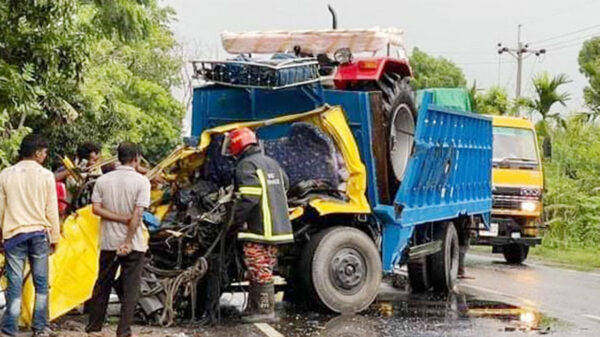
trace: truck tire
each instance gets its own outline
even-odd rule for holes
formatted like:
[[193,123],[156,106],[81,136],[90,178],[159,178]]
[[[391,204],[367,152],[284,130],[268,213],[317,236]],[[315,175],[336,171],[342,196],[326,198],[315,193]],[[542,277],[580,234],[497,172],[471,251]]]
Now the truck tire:
[[414,136],[416,128],[416,122],[417,112],[414,97],[414,92],[409,82],[410,78],[406,77],[402,78],[399,74],[391,73],[385,73],[383,77],[377,84],[383,94],[384,110],[389,127],[389,155],[392,173],[396,180],[395,187],[402,181],[409,158],[412,153]]
[[356,313],[365,310],[376,299],[382,278],[382,267],[379,253],[372,240],[366,234],[355,228],[338,226],[324,230],[313,237],[305,247],[300,262],[303,284],[311,299],[321,304],[323,308],[336,313]]
[[409,262],[407,263],[408,275],[409,282],[413,293],[419,293],[427,291],[431,288],[430,276],[428,271],[427,264],[427,259],[423,258],[422,260]]
[[503,248],[503,254],[507,263],[512,264],[520,264],[525,261],[528,255],[529,246],[524,245],[515,243],[513,244],[505,245]]
[[437,291],[444,292],[449,292],[453,290],[455,286],[458,274],[459,260],[459,242],[456,227],[452,222],[439,223],[434,233],[434,240],[442,240],[442,247],[440,251],[430,256],[428,262],[430,262],[429,269],[433,288]]

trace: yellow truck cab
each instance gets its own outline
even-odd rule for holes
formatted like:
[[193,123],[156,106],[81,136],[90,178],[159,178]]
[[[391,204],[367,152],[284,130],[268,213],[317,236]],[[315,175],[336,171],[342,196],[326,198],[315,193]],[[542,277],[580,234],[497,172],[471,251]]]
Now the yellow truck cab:
[[492,218],[490,230],[479,230],[474,244],[483,245],[492,245],[494,253],[502,253],[508,263],[521,263],[527,258],[529,247],[541,243],[539,231],[543,224],[542,217],[543,206],[542,199],[544,183],[542,167],[536,133],[533,123],[523,118],[499,116],[493,116],[493,154],[492,177],[493,195]]

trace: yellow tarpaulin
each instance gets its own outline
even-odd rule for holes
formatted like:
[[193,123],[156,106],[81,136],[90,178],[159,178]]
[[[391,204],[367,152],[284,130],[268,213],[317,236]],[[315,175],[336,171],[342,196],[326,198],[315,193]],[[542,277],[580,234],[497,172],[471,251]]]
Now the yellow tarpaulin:
[[[63,228],[61,240],[57,250],[49,259],[49,319],[52,320],[65,314],[83,303],[91,297],[98,272],[100,229],[100,222],[98,217],[92,214],[92,209],[91,205],[79,210],[67,218],[63,224]],[[29,326],[32,320],[32,316],[34,300],[34,290],[31,276],[28,276],[23,292],[21,320],[22,325]]]

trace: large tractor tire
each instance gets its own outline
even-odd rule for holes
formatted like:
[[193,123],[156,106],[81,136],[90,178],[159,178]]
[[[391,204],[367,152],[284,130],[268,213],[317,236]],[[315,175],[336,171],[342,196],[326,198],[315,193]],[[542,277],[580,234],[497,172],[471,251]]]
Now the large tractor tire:
[[398,185],[403,179],[407,164],[413,150],[413,143],[416,125],[417,112],[414,99],[414,93],[407,77],[402,78],[399,74],[391,73],[386,73],[381,80],[377,81],[377,85],[382,92],[383,100],[384,110],[389,127],[389,155],[392,172],[396,182],[394,185]]
[[373,241],[366,234],[355,228],[339,226],[327,229],[314,236],[305,247],[300,262],[300,269],[304,288],[309,295],[308,300],[316,300],[323,308],[336,313],[357,313],[367,309],[377,296],[382,277],[382,266],[378,251]]
[[434,233],[434,240],[442,240],[442,247],[440,251],[430,256],[429,257],[429,269],[432,285],[436,291],[445,292],[451,292],[455,287],[458,275],[459,259],[459,243],[457,231],[455,226],[452,222],[438,223]]
[[529,250],[529,246],[524,245],[514,243],[516,244],[511,244],[503,246],[503,254],[507,263],[512,264],[520,264],[525,261],[528,255]]

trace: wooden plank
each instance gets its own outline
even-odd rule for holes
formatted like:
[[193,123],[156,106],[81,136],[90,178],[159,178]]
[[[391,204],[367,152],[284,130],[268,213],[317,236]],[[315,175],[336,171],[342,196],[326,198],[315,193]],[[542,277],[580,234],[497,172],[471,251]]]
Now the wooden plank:
[[373,156],[374,156],[379,202],[383,204],[391,204],[393,197],[391,194],[389,181],[390,177],[389,148],[389,128],[385,120],[382,98],[381,92],[370,92],[370,104],[372,113],[371,117],[372,125],[372,135],[371,144]]

